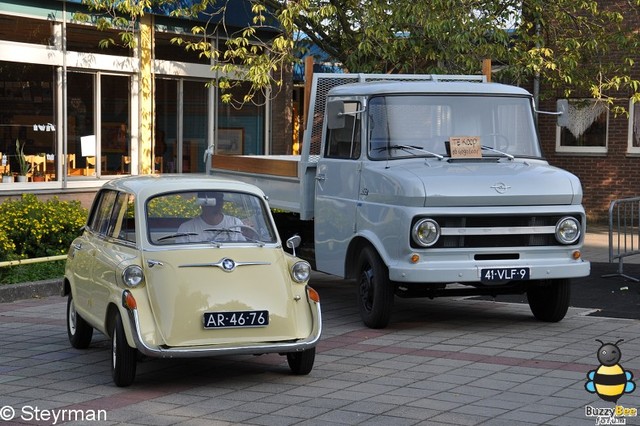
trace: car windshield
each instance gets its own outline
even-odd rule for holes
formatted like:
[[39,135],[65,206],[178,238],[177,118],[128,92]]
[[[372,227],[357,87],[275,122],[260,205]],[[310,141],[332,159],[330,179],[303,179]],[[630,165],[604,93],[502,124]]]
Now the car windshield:
[[206,243],[216,244],[227,243],[249,243],[261,245],[277,242],[276,232],[272,226],[266,205],[259,197],[252,194],[222,191],[203,190],[166,194],[157,196],[148,200],[146,206],[147,229],[151,243],[156,245]]
[[369,102],[367,118],[368,118],[369,157],[373,159],[384,160],[412,157],[451,157],[449,146],[452,140],[474,140],[481,148],[483,157],[501,158],[526,157],[540,158],[541,153],[533,118],[531,101],[528,97],[472,95],[447,96],[431,95],[396,95],[372,97]]

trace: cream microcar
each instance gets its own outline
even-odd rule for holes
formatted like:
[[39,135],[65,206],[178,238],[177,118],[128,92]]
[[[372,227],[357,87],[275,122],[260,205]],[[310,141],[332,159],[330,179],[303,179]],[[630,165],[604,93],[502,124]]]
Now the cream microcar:
[[315,347],[321,335],[321,313],[318,293],[308,285],[310,264],[294,256],[300,237],[291,237],[286,243],[294,254],[285,251],[279,238],[264,194],[256,187],[245,183],[206,176],[163,176],[126,177],[107,182],[96,195],[83,233],[71,244],[65,271],[63,295],[67,296],[67,329],[70,342],[74,348],[87,348],[90,344],[94,328],[111,338],[111,375],[117,386],[128,386],[134,381],[138,353],[153,357],[205,357],[218,355],[279,353],[286,355],[289,367],[296,374],[308,374],[312,369],[315,357]]

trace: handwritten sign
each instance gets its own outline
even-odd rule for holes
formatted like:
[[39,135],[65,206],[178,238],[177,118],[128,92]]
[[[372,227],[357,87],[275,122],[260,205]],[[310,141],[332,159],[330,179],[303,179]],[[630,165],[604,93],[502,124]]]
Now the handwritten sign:
[[451,158],[482,158],[482,150],[479,136],[453,136],[449,138],[450,153]]

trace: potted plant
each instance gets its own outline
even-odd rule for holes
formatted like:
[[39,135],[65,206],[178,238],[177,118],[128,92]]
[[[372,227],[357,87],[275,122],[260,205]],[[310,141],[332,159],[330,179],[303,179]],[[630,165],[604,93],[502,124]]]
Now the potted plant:
[[31,164],[27,160],[24,154],[24,143],[20,143],[19,139],[16,139],[16,153],[18,160],[19,169],[18,178],[18,182],[27,182],[27,176],[31,169]]
[[12,183],[13,181],[13,176],[7,167],[2,173],[2,183]]
[[41,182],[45,181],[45,175],[43,171],[37,169],[33,171],[33,173],[32,178],[33,182]]

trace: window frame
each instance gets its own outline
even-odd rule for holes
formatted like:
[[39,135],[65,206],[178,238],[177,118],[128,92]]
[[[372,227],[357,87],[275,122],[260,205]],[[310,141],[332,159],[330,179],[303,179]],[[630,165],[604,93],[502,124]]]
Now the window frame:
[[[608,151],[609,134],[610,122],[610,112],[608,108],[606,111],[605,140],[604,146],[565,146],[561,145],[562,131],[562,127],[556,123],[556,142],[555,147],[557,153],[586,154],[606,154]],[[596,100],[591,98],[558,98],[558,100],[565,99],[569,101],[591,101],[596,102]]]

